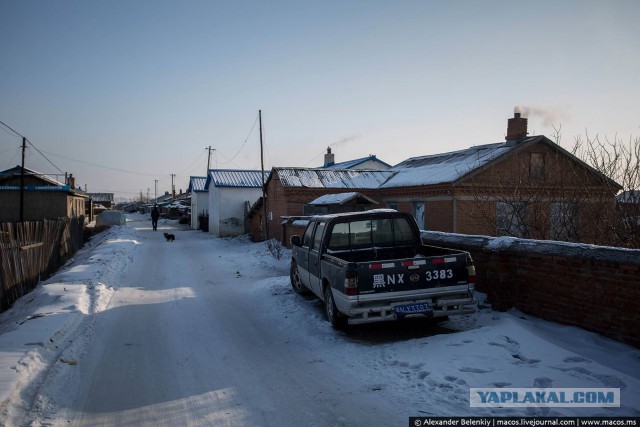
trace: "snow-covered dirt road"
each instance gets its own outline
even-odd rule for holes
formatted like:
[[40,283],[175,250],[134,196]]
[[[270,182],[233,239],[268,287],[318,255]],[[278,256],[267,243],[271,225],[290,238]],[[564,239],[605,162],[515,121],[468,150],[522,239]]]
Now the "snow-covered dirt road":
[[[640,350],[579,329],[543,321],[516,311],[498,313],[486,306],[474,315],[454,318],[439,327],[423,321],[364,325],[343,332],[333,330],[324,317],[321,302],[294,294],[288,281],[288,250],[280,261],[274,259],[262,243],[252,243],[244,238],[220,239],[202,232],[180,229],[176,222],[161,221],[159,231],[153,232],[147,217],[131,215],[127,226],[115,227],[94,237],[64,268],[0,316],[0,425],[85,425],[118,426],[122,425],[405,426],[410,416],[640,416]],[[469,401],[471,387],[578,387],[620,389],[621,407],[499,408],[471,408]],[[174,232],[176,242],[165,242],[162,231]]]
[[39,392],[35,423],[60,425],[128,425],[146,423],[150,425],[259,425],[263,426],[398,425],[406,418],[378,393],[369,390],[356,373],[350,374],[346,360],[342,370],[322,362],[310,351],[290,341],[290,334],[262,316],[260,303],[246,291],[255,282],[283,274],[268,265],[256,265],[251,253],[242,253],[251,247],[192,231],[178,232],[176,242],[165,242],[162,226],[157,232],[150,231],[145,222],[129,224],[139,229],[139,244],[130,267],[119,283],[108,308],[97,315],[86,352],[78,357],[77,364],[54,372]]

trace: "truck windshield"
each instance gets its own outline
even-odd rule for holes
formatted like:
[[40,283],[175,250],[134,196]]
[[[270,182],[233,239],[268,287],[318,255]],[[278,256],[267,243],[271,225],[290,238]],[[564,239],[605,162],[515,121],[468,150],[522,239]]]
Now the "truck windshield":
[[355,221],[335,224],[332,230],[328,249],[335,251],[353,249],[359,249],[374,246],[396,245],[403,243],[413,243],[415,239],[413,231],[408,221],[404,218],[383,218],[379,219]]

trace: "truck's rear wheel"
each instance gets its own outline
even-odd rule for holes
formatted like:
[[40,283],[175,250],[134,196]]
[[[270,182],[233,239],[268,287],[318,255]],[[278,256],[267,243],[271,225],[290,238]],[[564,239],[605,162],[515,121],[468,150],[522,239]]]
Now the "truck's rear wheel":
[[302,284],[296,262],[292,262],[290,270],[290,279],[293,290],[298,294],[303,295],[309,295],[310,291]]
[[332,294],[331,286],[326,286],[324,291],[325,309],[327,319],[335,329],[343,329],[347,324],[347,318],[339,313],[334,301]]

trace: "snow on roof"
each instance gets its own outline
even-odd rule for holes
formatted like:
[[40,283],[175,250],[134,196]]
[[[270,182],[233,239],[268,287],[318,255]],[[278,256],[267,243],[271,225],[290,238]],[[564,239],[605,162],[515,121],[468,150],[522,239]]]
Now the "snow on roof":
[[378,188],[394,174],[394,172],[384,171],[340,170],[324,169],[288,168],[274,168],[274,172],[278,175],[282,185],[286,187],[325,188],[373,189]]
[[351,169],[362,164],[366,162],[371,161],[377,162],[388,167],[392,166],[380,160],[375,155],[371,155],[371,156],[360,158],[342,162],[332,164],[324,167],[330,169]]
[[[231,170],[211,169],[204,189],[208,189],[212,182],[215,187],[255,188],[261,188],[263,183],[262,174],[260,170]],[[266,180],[270,172],[266,171],[264,173],[264,180]]]
[[326,194],[317,198],[309,203],[309,205],[343,205],[357,198],[361,198],[373,204],[378,204],[375,201],[357,192],[346,192],[348,193],[332,194]]
[[205,191],[205,186],[207,181],[207,177],[205,176],[191,176],[189,186],[187,191],[190,192],[200,192]]
[[87,193],[93,200],[95,202],[113,202],[114,198],[114,193]]
[[485,165],[515,148],[515,144],[498,143],[472,147],[468,149],[446,153],[411,158],[400,163],[389,170],[398,172],[380,187],[387,188],[438,184],[454,182],[471,172]]
[[[44,181],[49,184],[56,186],[64,187],[67,185],[63,183],[46,175],[30,169],[25,167],[24,170],[26,176],[34,176]],[[14,167],[0,172],[0,177],[20,176],[22,167],[18,165]]]

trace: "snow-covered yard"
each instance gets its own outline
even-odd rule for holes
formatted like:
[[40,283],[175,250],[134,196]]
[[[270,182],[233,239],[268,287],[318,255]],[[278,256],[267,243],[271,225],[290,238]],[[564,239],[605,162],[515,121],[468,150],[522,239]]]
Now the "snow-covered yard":
[[[130,215],[127,226],[116,226],[95,237],[60,271],[0,316],[0,425],[40,425],[152,423],[195,425],[203,422],[242,425],[260,413],[259,425],[295,425],[300,419],[314,419],[313,425],[353,425],[378,420],[377,425],[405,425],[410,416],[443,415],[501,415],[640,416],[640,351],[589,332],[536,319],[515,311],[499,314],[484,304],[476,315],[453,318],[440,326],[421,321],[364,325],[344,332],[333,330],[324,318],[321,302],[294,294],[289,284],[287,255],[276,261],[262,244],[242,239],[219,239],[201,232],[182,229],[174,222],[162,220],[159,229],[174,229],[176,242],[165,242],[160,232],[152,233],[146,216]],[[470,387],[559,387],[620,388],[620,408],[470,408]],[[135,398],[115,396],[101,384],[115,384],[113,377],[129,366],[126,378]],[[146,389],[139,384],[149,380],[140,367],[158,364],[152,387]],[[176,354],[170,364],[150,357],[160,351]],[[153,317],[157,330],[142,325]]]

